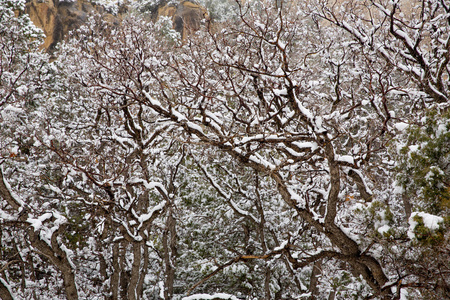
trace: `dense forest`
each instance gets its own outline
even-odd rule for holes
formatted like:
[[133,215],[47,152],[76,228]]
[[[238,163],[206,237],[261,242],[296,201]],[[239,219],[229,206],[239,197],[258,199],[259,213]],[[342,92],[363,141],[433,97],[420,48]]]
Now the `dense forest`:
[[120,21],[111,22],[95,11],[51,50],[42,47],[45,36],[25,12],[26,0],[0,0],[0,299],[22,299],[186,299],[450,299],[450,0],[371,0],[359,1],[309,0],[205,0],[195,3],[205,9],[197,28],[178,29],[172,17],[154,17],[159,4],[178,6],[178,1],[136,0],[118,14],[117,3],[97,2]]

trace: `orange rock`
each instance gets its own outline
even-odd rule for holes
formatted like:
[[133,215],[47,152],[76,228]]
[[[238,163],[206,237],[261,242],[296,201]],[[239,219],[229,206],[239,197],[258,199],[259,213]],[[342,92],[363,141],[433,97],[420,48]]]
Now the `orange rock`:
[[158,17],[163,16],[171,17],[174,25],[174,29],[180,33],[183,39],[188,34],[200,29],[202,22],[209,19],[207,11],[204,7],[189,1],[181,1],[178,5],[171,4],[163,6],[158,9]]
[[89,15],[96,12],[102,15],[104,19],[111,23],[120,22],[120,16],[114,16],[111,14],[106,12],[103,7],[91,3],[87,0],[78,0],[73,2],[54,0],[30,0],[26,6],[26,11],[35,25],[43,30],[46,37],[43,46],[46,49],[50,52],[52,52],[57,44],[65,38],[69,32],[77,28],[86,21]]

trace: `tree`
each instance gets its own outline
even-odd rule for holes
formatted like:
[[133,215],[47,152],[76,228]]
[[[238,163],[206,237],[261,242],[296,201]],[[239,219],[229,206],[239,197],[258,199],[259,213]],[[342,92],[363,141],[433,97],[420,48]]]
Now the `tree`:
[[[400,230],[390,237],[395,240],[402,240],[409,227],[400,216],[404,213],[398,198],[386,192],[394,190],[392,161],[386,147],[396,134],[396,120],[403,120],[414,106],[410,98],[444,104],[445,87],[439,83],[447,74],[446,29],[440,31],[443,35],[433,52],[443,56],[439,61],[439,68],[421,64],[419,54],[409,53],[418,60],[392,60],[392,56],[371,41],[393,36],[392,51],[401,55],[415,49],[408,38],[394,24],[395,9],[388,14],[391,20],[385,31],[377,16],[369,20],[367,32],[374,32],[373,36],[365,37],[363,25],[358,31],[347,24],[357,24],[355,14],[341,14],[353,20],[339,22],[325,14],[311,14],[307,7],[301,12],[295,11],[292,16],[281,8],[258,2],[255,7],[241,6],[241,23],[218,32],[201,33],[189,40],[164,66],[175,71],[174,77],[167,80],[159,73],[157,77],[162,87],[160,91],[143,91],[142,101],[164,116],[170,118],[190,134],[187,142],[205,144],[228,154],[230,158],[274,181],[279,196],[322,238],[318,254],[293,259],[292,253],[296,245],[284,246],[285,254],[295,269],[324,258],[341,260],[355,278],[362,276],[376,296],[387,297],[393,292],[400,296],[402,288],[413,286],[427,287],[433,281],[437,293],[447,294],[447,276],[436,279],[415,277],[400,265],[392,264],[377,255],[385,246],[384,233],[395,224]],[[330,25],[318,22],[317,15],[342,27],[350,34],[342,34],[342,39],[328,36]],[[424,69],[424,75],[437,69],[437,76],[432,80],[426,76],[415,76],[411,81],[411,70],[417,71],[415,64]],[[352,211],[361,209],[372,214],[372,220],[350,218]],[[443,20],[433,15],[422,20],[432,22]],[[445,6],[435,2],[437,9],[445,16]],[[352,203],[355,197],[372,204]],[[373,4],[382,14],[386,12],[380,4]],[[448,274],[444,267],[439,274]],[[266,258],[264,253],[254,258]],[[348,6],[356,11],[360,7]],[[419,32],[417,40],[425,33]],[[322,11],[329,12],[325,5]],[[363,289],[359,293],[369,293]]]
[[[291,253],[296,248],[287,239],[281,247],[292,268],[297,269],[323,258],[337,258],[350,265],[355,273],[362,276],[377,293],[390,293],[381,289],[388,280],[379,262],[346,234],[338,217],[341,189],[355,193],[350,186],[342,188],[345,177],[358,183],[361,198],[370,198],[371,194],[358,167],[365,159],[366,149],[352,149],[355,142],[346,145],[344,140],[339,139],[345,132],[342,125],[330,114],[335,113],[330,99],[322,99],[321,94],[334,91],[328,83],[330,74],[335,81],[338,76],[339,64],[346,64],[347,57],[356,60],[357,45],[344,52],[337,42],[332,50],[325,42],[331,39],[324,33],[319,45],[311,42],[320,32],[307,24],[311,20],[297,12],[291,16],[283,9],[261,3],[261,8],[241,7],[241,23],[217,34],[209,33],[193,38],[167,65],[176,71],[170,81],[174,83],[176,94],[170,93],[164,88],[156,94],[143,91],[143,101],[155,110],[179,124],[191,135],[190,139],[219,149],[241,164],[271,180],[279,196],[284,200],[286,207],[297,213],[308,225],[306,229],[320,235],[320,252],[311,256],[294,258]],[[308,68],[303,67],[308,58],[307,54],[316,53],[320,48],[329,59],[308,62]],[[325,69],[330,73],[314,81],[309,78],[314,70]],[[350,102],[343,112],[352,113],[354,104]],[[376,141],[379,131],[365,133]],[[161,87],[168,86],[166,82],[161,80]],[[319,206],[325,206],[321,214]],[[301,40],[295,35],[302,33]],[[359,115],[370,113],[363,110]],[[288,232],[287,236],[298,234]],[[367,150],[372,151],[370,144]]]
[[[23,13],[25,1],[6,0],[2,0],[0,7],[0,43],[1,47],[0,66],[0,77],[1,83],[0,92],[1,98],[0,107],[4,107],[8,104],[15,103],[26,99],[31,100],[33,94],[40,88],[41,80],[39,77],[43,62],[48,58],[39,51],[39,47],[43,37],[43,32],[34,26],[27,15]],[[18,13],[18,18],[14,15]]]
[[[33,230],[39,226],[34,221],[42,222],[53,216],[43,215],[39,220],[27,214],[32,207],[12,191],[7,178],[9,161],[18,161],[29,154],[30,137],[20,131],[26,123],[26,115],[32,111],[36,103],[51,92],[49,76],[51,77],[52,71],[47,63],[49,57],[38,49],[43,37],[42,31],[36,28],[31,22],[28,16],[23,13],[25,1],[0,1],[0,43],[1,47],[0,62],[0,121],[1,127],[0,152],[0,175],[1,215],[2,229],[0,258],[2,263],[2,276],[0,280],[0,293],[3,299],[12,299],[11,279],[17,280],[23,292],[26,285],[26,277],[31,275],[25,267],[29,261],[33,272],[33,264],[43,262],[39,259],[36,263],[27,253],[29,246],[33,247],[43,255],[49,257],[57,267],[64,268],[67,261],[64,256],[55,257],[55,251],[61,251],[61,248],[54,249],[51,241]],[[28,245],[24,248],[18,236],[28,236]],[[28,226],[21,227],[20,224],[28,222]],[[42,276],[35,272],[32,276]],[[52,217],[59,218],[58,214]],[[17,273],[22,275],[16,277]],[[52,228],[57,231],[57,227]],[[50,282],[50,286],[55,282]]]
[[[74,81],[75,77],[69,76],[61,63],[75,67],[80,52],[73,48],[63,48],[67,55],[54,63],[54,67],[60,71],[61,86],[54,86],[58,93],[49,95],[28,113],[20,129],[30,140],[28,149],[4,164],[7,181],[3,181],[2,196],[18,214],[23,208],[24,202],[30,207],[20,220],[39,241],[45,251],[36,246],[38,256],[44,256],[60,271],[64,281],[64,295],[69,299],[98,297],[102,295],[116,299],[135,299],[147,294],[154,293],[148,286],[158,286],[159,281],[164,282],[166,298],[170,298],[173,292],[172,257],[175,253],[174,242],[173,204],[178,173],[178,165],[183,158],[183,152],[175,142],[163,139],[168,126],[157,122],[147,108],[128,102],[125,89],[123,97],[115,97],[101,91],[96,92],[95,82]],[[121,63],[112,75],[86,72],[86,76],[100,76],[101,80],[116,82],[134,70],[132,65]],[[101,64],[106,50],[118,51],[116,57],[126,61],[123,50],[112,45],[107,45],[103,48],[90,49],[98,56],[89,56]],[[120,44],[133,41],[129,34],[138,34],[136,25],[119,28]],[[149,37],[158,33],[151,27],[142,27],[141,35],[150,32]],[[154,225],[155,219],[167,210],[167,216]],[[79,68],[76,79],[84,79]],[[85,40],[86,47],[93,41]],[[165,259],[159,259],[155,254],[162,255]],[[13,129],[18,125],[10,121]],[[13,215],[8,219],[15,220],[17,216]]]
[[[27,146],[11,157],[4,154],[0,185],[2,223],[7,228],[0,243],[13,255],[22,254],[22,270],[13,270],[11,257],[1,256],[9,289],[23,298],[30,296],[30,286],[18,284],[20,278],[41,284],[36,278],[37,270],[46,274],[53,286],[65,289],[53,297],[124,299],[178,298],[196,292],[212,294],[222,292],[261,299],[344,299],[441,298],[449,296],[447,209],[445,205],[447,177],[447,126],[444,118],[447,109],[448,41],[447,5],[442,1],[422,1],[422,14],[401,20],[398,3],[347,3],[340,6],[319,2],[258,1],[236,2],[238,17],[233,21],[211,24],[180,42],[161,21],[155,24],[132,14],[119,25],[111,25],[94,17],[62,47],[57,60],[48,68],[58,79],[44,88],[44,97],[26,111],[19,111],[3,122],[10,128],[0,132],[12,144],[19,144],[19,133],[27,137]],[[426,113],[440,118],[423,127],[422,118]],[[411,181],[404,180],[403,165],[413,174]],[[432,172],[427,180],[421,182],[424,172]],[[420,19],[421,27],[410,25]],[[435,139],[425,137],[433,131]]]

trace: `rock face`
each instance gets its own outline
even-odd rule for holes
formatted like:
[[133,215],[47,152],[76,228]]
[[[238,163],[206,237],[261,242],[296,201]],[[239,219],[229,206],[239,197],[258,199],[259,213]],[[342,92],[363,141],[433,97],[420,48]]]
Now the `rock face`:
[[32,0],[27,2],[26,11],[35,25],[43,30],[46,36],[43,46],[46,49],[50,52],[52,52],[58,42],[64,39],[68,32],[79,27],[80,25],[84,23],[90,14],[96,12],[102,15],[104,19],[117,24],[120,22],[120,17],[114,16],[106,11],[103,7],[91,3],[87,0],[68,1],[50,0]]
[[174,29],[180,33],[183,39],[189,34],[199,29],[203,21],[209,20],[207,10],[203,7],[190,1],[182,1],[177,4],[167,4],[158,8],[157,13],[157,17],[166,16],[171,18],[174,25]]
[[[27,0],[26,11],[29,15],[33,23],[44,31],[46,38],[43,47],[50,52],[54,50],[58,42],[62,41],[67,35],[67,33],[77,28],[85,22],[90,14],[97,13],[101,15],[104,19],[113,24],[119,24],[123,15],[127,10],[126,4],[119,8],[117,16],[106,11],[104,7],[92,3],[88,0],[69,0],[65,1],[55,0]],[[161,16],[166,16],[171,18],[174,25],[174,29],[181,33],[183,38],[190,33],[199,29],[203,21],[208,19],[207,10],[201,6],[190,1],[181,1],[177,4],[166,4],[163,0],[154,13],[155,19]]]

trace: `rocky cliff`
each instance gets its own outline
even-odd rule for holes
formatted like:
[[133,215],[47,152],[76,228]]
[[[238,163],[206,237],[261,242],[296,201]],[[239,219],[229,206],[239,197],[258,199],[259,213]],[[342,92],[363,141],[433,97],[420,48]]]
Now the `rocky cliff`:
[[46,36],[46,37],[43,47],[51,51],[53,50],[57,43],[63,39],[67,34],[70,31],[77,28],[86,21],[89,14],[98,13],[109,22],[119,24],[121,17],[119,16],[126,11],[126,6],[119,8],[119,13],[114,15],[106,11],[104,7],[94,4],[87,0],[66,1],[52,0],[32,0],[27,2],[26,11],[35,25],[43,30]]
[[[28,0],[26,10],[34,24],[43,30],[46,36],[43,47],[49,51],[52,52],[59,41],[63,40],[71,30],[75,29],[85,22],[89,15],[96,13],[100,14],[104,19],[113,24],[119,24],[123,16],[128,10],[128,6],[126,2],[120,7],[118,7],[117,12],[113,14],[100,5],[94,3],[88,0],[63,1],[57,0]],[[153,12],[153,17],[156,19],[161,16],[166,16],[171,17],[175,28],[184,37],[191,32],[199,29],[202,21],[207,17],[207,13],[206,9],[190,1],[181,1],[177,4],[166,4],[162,0]]]
[[201,6],[190,1],[182,1],[177,4],[167,4],[159,7],[157,11],[157,17],[164,16],[171,17],[174,25],[174,29],[179,32],[182,36],[183,39],[186,35],[199,29],[203,21],[208,20],[208,14],[206,9]]

